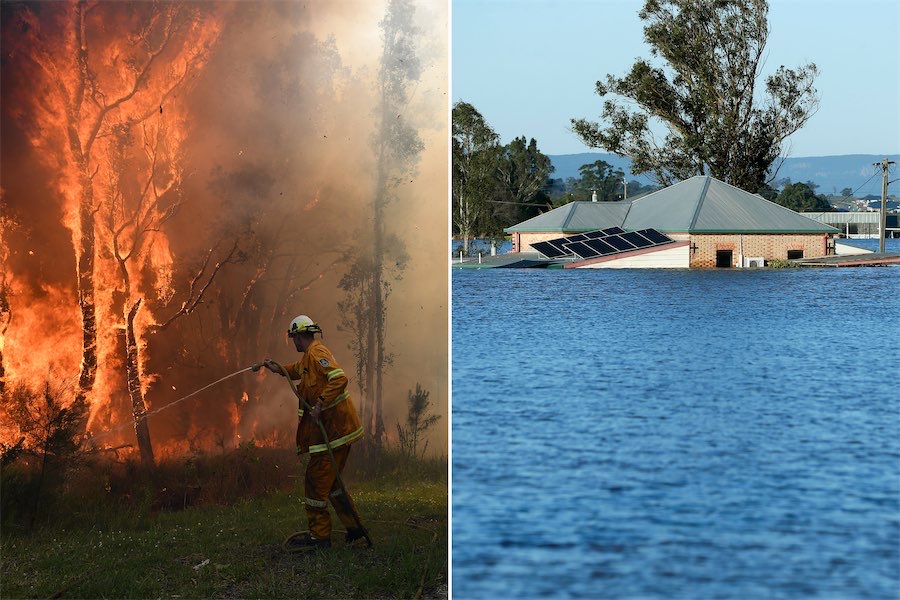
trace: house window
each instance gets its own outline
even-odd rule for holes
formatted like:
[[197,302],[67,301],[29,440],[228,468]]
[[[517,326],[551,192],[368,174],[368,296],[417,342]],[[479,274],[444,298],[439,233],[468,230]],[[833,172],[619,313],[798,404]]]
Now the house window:
[[716,268],[729,268],[733,266],[733,250],[716,250]]
[[792,260],[803,259],[803,250],[787,250],[787,259]]

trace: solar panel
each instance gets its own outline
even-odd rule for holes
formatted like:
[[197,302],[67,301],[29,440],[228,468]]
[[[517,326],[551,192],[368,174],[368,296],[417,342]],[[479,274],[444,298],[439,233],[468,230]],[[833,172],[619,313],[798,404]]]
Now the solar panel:
[[531,247],[539,252],[548,258],[559,258],[570,253],[547,241],[543,241],[541,242],[536,242],[531,244]]
[[576,254],[583,259],[599,256],[599,253],[584,242],[580,241],[576,241],[565,244],[565,248]]
[[612,235],[602,239],[604,241],[621,251],[634,250],[635,246],[620,236],[616,235]]
[[624,238],[635,246],[639,248],[643,248],[648,247],[653,245],[653,242],[638,233],[634,232],[628,232],[620,235],[620,237]]
[[645,229],[637,232],[639,233],[653,242],[658,245],[668,243],[674,240],[654,229]]
[[592,239],[585,242],[584,243],[596,251],[601,255],[613,254],[619,252],[619,250],[607,243],[601,239]]
[[617,226],[601,230],[597,230],[585,233],[538,242],[532,243],[531,246],[547,258],[555,259],[576,254],[581,260],[601,256],[608,256],[641,248],[647,248],[674,242],[674,240],[654,229],[650,228],[634,232],[626,232]]

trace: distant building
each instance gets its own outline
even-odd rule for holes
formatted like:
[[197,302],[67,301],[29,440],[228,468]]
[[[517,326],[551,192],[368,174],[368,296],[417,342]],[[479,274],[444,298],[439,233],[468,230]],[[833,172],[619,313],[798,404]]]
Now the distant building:
[[689,268],[763,266],[765,261],[819,257],[834,253],[834,237],[839,230],[709,176],[697,176],[629,202],[573,202],[505,229],[512,236],[514,252],[535,252],[531,244],[570,235],[615,227],[631,232],[651,228],[670,236],[676,243],[606,257],[570,262],[566,267],[608,268],[613,267],[652,267]]

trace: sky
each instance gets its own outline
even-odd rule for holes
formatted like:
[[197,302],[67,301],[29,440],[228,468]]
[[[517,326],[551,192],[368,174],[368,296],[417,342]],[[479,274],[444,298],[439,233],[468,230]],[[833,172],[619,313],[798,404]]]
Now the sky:
[[[603,100],[594,93],[595,82],[609,75],[624,76],[638,57],[652,59],[643,37],[643,23],[637,15],[644,3],[640,0],[452,0],[452,99],[473,104],[506,144],[519,135],[537,139],[539,150],[550,155],[604,151],[586,147],[571,130],[570,118],[600,119]],[[794,69],[813,61],[820,70],[815,85],[820,97],[819,108],[805,126],[790,137],[782,152],[788,156],[799,157],[859,154],[898,154],[900,147],[900,2],[895,0],[769,0],[769,34],[762,76],[772,74],[781,65]]]

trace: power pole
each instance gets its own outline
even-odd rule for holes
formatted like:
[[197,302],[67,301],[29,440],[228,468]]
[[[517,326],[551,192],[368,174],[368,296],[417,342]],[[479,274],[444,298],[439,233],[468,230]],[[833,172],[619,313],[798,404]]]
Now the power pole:
[[879,235],[879,252],[884,253],[885,249],[887,202],[888,173],[889,165],[895,164],[895,161],[890,161],[886,158],[879,163],[874,163],[874,166],[881,166],[883,176],[881,205]]

